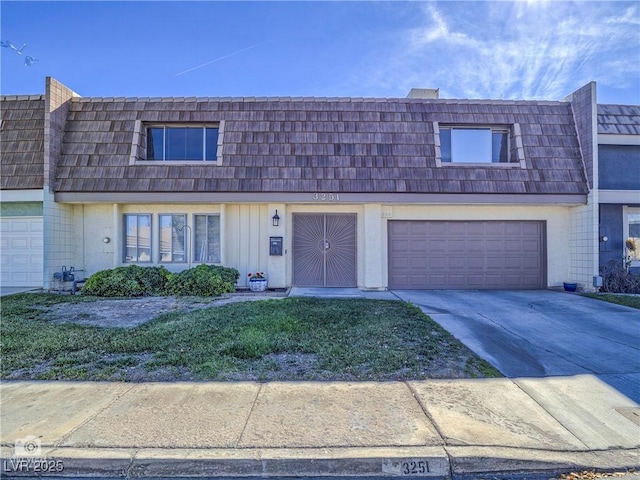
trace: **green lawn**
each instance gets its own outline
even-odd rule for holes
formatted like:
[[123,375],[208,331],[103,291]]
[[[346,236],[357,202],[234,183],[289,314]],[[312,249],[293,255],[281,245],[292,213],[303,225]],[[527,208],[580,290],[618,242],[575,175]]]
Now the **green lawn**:
[[290,298],[240,303],[185,312],[168,313],[136,328],[106,328],[54,323],[42,318],[43,312],[52,304],[62,302],[86,302],[88,317],[96,298],[38,294],[24,294],[2,298],[1,348],[2,352],[1,378],[9,379],[121,380],[125,381],[176,380],[393,380],[501,376],[496,370],[473,353],[414,306],[398,301],[379,301],[360,299],[336,299]]
[[589,297],[608,302],[622,305],[627,306],[634,308],[640,309],[640,296],[635,296],[615,294],[603,293],[589,293],[584,295]]

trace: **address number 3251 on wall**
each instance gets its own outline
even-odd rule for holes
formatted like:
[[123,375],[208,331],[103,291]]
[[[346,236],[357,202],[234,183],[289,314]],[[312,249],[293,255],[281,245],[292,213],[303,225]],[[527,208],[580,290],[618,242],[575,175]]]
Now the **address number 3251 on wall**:
[[443,478],[448,476],[449,468],[448,459],[444,457],[414,458],[401,458],[383,459],[381,472],[390,476],[407,477],[417,477],[421,478],[434,477]]
[[326,202],[339,201],[340,199],[340,194],[336,193],[317,192],[312,194],[312,200],[320,202]]

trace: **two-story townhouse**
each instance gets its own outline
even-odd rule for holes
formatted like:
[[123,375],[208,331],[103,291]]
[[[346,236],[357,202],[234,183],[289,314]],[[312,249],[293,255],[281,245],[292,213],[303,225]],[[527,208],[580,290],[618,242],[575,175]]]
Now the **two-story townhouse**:
[[[163,265],[175,271],[200,263],[220,263],[242,271],[240,286],[246,285],[246,272],[265,271],[271,287],[304,286],[386,288],[473,288],[494,289],[549,288],[573,280],[589,288],[598,272],[598,206],[593,174],[597,159],[595,136],[595,83],[588,84],[563,101],[520,101],[407,98],[84,98],[48,77],[44,97],[3,97],[2,162],[3,242],[6,222],[15,225],[40,217],[43,233],[32,232],[44,244],[17,242],[3,244],[3,284],[20,282],[33,270],[40,280],[23,280],[47,288],[61,265],[72,265],[89,273],[122,265]],[[31,251],[31,267],[19,269]],[[45,258],[37,271],[38,254]]]

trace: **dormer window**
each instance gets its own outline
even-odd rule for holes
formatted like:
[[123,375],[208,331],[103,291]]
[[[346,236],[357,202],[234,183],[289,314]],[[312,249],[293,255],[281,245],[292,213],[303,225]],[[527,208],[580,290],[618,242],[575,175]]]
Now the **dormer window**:
[[146,127],[146,161],[217,161],[218,138],[219,130],[217,126],[198,125],[155,125]]
[[484,126],[480,127],[460,126],[439,126],[440,158],[441,163],[470,164],[489,164],[518,162],[518,159],[511,159],[510,150],[510,129],[505,127],[492,127]]

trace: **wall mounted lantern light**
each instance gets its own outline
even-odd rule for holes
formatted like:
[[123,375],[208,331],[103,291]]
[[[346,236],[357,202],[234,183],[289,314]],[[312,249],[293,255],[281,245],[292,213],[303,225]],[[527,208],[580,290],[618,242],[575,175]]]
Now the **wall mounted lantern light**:
[[102,240],[104,244],[110,243],[110,238],[106,236],[105,236]]
[[277,209],[276,210],[274,215],[272,218],[272,224],[274,227],[278,227],[279,225],[280,217],[278,216]]

